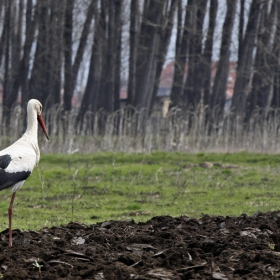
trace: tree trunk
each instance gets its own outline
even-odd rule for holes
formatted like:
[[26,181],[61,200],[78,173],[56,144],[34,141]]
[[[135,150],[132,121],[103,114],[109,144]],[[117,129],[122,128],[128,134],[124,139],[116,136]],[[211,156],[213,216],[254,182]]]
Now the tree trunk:
[[28,77],[29,73],[30,63],[30,57],[32,45],[34,41],[34,36],[36,28],[37,28],[39,16],[39,4],[36,4],[35,8],[34,6],[33,8],[32,1],[32,0],[27,0],[26,15],[25,19],[26,23],[26,29],[25,42],[23,48],[23,56],[20,63],[20,67],[19,76],[21,88],[22,98],[22,105],[25,107],[30,97]]
[[9,129],[10,122],[11,106],[14,101],[11,97],[13,97],[10,95],[11,89],[11,82],[10,61],[10,48],[11,26],[11,9],[12,1],[8,1],[6,4],[5,8],[4,29],[6,29],[5,35],[5,39],[4,62],[4,74],[3,95],[3,119],[5,124]]
[[50,35],[49,31],[50,14],[49,5],[48,1],[42,1],[38,3],[39,7],[38,9],[39,13],[38,18],[38,31],[37,42],[34,59],[33,66],[29,83],[30,94],[29,98],[35,98],[39,100],[44,104],[47,98],[48,93],[48,89],[46,79],[48,75],[47,70],[48,72],[48,64],[49,56],[48,58],[49,39],[49,35]]
[[73,96],[73,92],[75,88],[77,80],[78,73],[82,61],[86,46],[88,37],[90,33],[90,29],[93,17],[96,12],[97,8],[98,0],[92,0],[88,8],[87,13],[86,19],[84,23],[82,32],[77,51],[72,68],[72,88],[71,99]]
[[146,0],[144,6],[143,14],[143,18],[141,26],[141,30],[139,36],[139,40],[137,53],[136,76],[136,97],[134,106],[140,109],[146,108],[146,109],[150,107],[155,77],[157,59],[159,43],[160,42],[159,31],[160,22],[163,10],[163,2],[157,1],[150,1]]
[[246,32],[244,38],[240,47],[240,55],[241,55],[238,59],[237,75],[234,90],[234,94],[232,99],[232,103],[231,107],[236,114],[241,114],[245,112],[245,105],[246,99],[249,89],[249,85],[251,73],[251,69],[253,62],[253,54],[255,46],[255,43],[259,21],[262,2],[262,0],[253,0],[251,5],[247,27]]
[[[160,22],[161,29],[160,33],[161,37],[160,36],[159,51],[159,58],[157,62],[156,68],[156,72],[154,84],[153,93],[150,104],[149,103],[148,111],[151,113],[157,94],[160,81],[160,76],[162,71],[163,65],[165,61],[168,48],[169,45],[172,32],[174,19],[174,15],[176,8],[177,4],[177,0],[171,0],[170,5],[166,5],[164,11],[163,17],[161,23]],[[168,4],[170,3],[165,3]]]
[[89,109],[94,113],[96,113],[98,100],[99,98],[100,80],[102,68],[102,58],[101,54],[103,49],[103,42],[105,39],[104,15],[102,11],[100,13],[95,5],[94,12],[95,17],[94,32],[94,36],[91,51],[90,65],[88,75],[87,82],[80,109],[77,121],[81,125],[83,121],[84,115]]
[[63,59],[63,33],[64,17],[65,1],[60,1],[52,0],[52,7],[50,25],[50,41],[49,54],[50,61],[49,62],[49,80],[48,84],[51,86],[48,89],[48,101],[45,107],[49,108],[55,105],[60,105],[61,101],[61,90],[62,86],[61,75]]
[[114,100],[115,96],[114,91],[115,71],[116,53],[115,45],[116,41],[116,36],[119,36],[120,33],[115,29],[119,29],[115,24],[116,20],[115,19],[116,16],[115,11],[115,2],[108,2],[109,5],[107,13],[108,13],[108,21],[106,21],[108,33],[106,48],[104,51],[105,56],[104,65],[103,77],[102,78],[104,82],[102,87],[101,94],[102,98],[101,98],[99,103],[99,107],[105,110],[106,112],[111,113],[114,111]]
[[114,102],[114,111],[116,111],[120,109],[120,99],[121,79],[121,46],[122,26],[122,21],[121,17],[122,5],[123,0],[120,0],[115,2],[115,20],[114,24],[115,28],[115,43],[114,41],[115,49],[115,56],[114,77],[115,77],[113,86]]
[[73,22],[73,16],[74,0],[67,0],[67,4],[65,7],[65,15],[64,36],[64,93],[63,97],[64,105],[64,110],[67,111],[71,111],[72,107],[73,82],[72,63],[72,44]]
[[238,39],[238,57],[241,57],[241,47],[244,35],[244,20],[245,4],[245,0],[240,0],[240,9],[239,22]]
[[202,50],[203,28],[203,24],[206,10],[207,0],[200,0],[195,2],[196,8],[195,15],[193,21],[193,25],[191,29],[190,40],[189,57],[188,72],[183,95],[184,102],[190,109],[194,110],[197,106],[201,100],[202,86],[202,75],[203,71],[202,64]]
[[204,106],[208,107],[210,104],[211,81],[212,67],[213,43],[214,39],[213,37],[215,28],[215,26],[216,18],[218,5],[218,1],[216,0],[211,0],[210,5],[209,20],[209,24],[206,42],[205,44],[205,48],[203,56],[203,68],[204,68],[202,81],[204,92],[203,102]]
[[183,29],[181,23],[181,16],[183,12],[181,6],[181,0],[178,7],[177,18],[177,27],[176,48],[174,68],[173,82],[171,92],[171,102],[173,107],[182,106],[182,95],[184,86],[185,74],[185,68],[188,51],[189,43],[189,29],[191,25],[193,10],[194,5],[193,0],[189,0],[187,4],[186,9]]
[[76,85],[78,73],[83,57],[87,41],[88,36],[90,32],[90,28],[95,10],[97,9],[97,5],[98,1],[94,0],[91,1],[87,11],[86,19],[84,23],[76,55],[72,65],[72,46],[73,20],[73,16],[74,0],[69,0],[71,1],[67,1],[65,13],[64,43],[64,105],[64,110],[69,111],[72,109],[72,99]]
[[6,3],[3,2],[5,1],[1,1],[0,4],[0,10],[2,15],[2,10],[4,10],[4,18],[2,32],[0,40],[0,64],[2,65],[3,61],[4,63],[5,50],[6,46],[7,32],[8,32],[7,25],[7,16],[6,11],[7,13],[7,7]]
[[272,64],[274,59],[272,59],[271,54],[272,51],[270,42],[272,37],[273,30],[276,18],[276,1],[273,1],[273,3],[270,14],[268,11],[268,4],[269,3],[265,2],[261,10],[261,19],[259,27],[259,34],[257,42],[257,48],[252,83],[252,89],[248,97],[248,109],[246,110],[249,116],[255,109],[260,108],[262,112],[268,105],[269,96],[271,89],[273,85],[273,68]]
[[230,47],[231,41],[231,37],[233,26],[235,14],[236,6],[236,0],[227,0],[227,11],[226,16],[223,27],[222,34],[222,39],[219,60],[212,90],[212,94],[210,104],[211,112],[215,114],[215,119],[220,120],[223,116],[225,103],[225,99],[229,69]]
[[274,80],[273,85],[273,93],[270,106],[275,109],[280,109],[280,67],[278,62],[280,59],[280,2],[277,0],[275,0],[276,4],[276,8],[277,14],[276,21],[275,25],[277,26],[274,39],[272,51],[273,63],[273,76]]
[[107,85],[107,75],[109,75],[109,73],[107,73],[108,69],[108,64],[107,66],[108,58],[108,35],[109,30],[108,32],[109,25],[108,27],[109,7],[108,0],[103,0],[105,1],[101,1],[101,22],[102,24],[100,30],[100,38],[102,35],[103,39],[99,38],[101,44],[99,50],[99,54],[101,59],[101,65],[100,70],[99,70],[101,74],[99,78],[99,90],[98,97],[96,96],[95,95],[97,103],[95,106],[97,106],[95,110],[99,110],[104,109],[104,106],[105,102],[112,102],[112,100],[106,100],[106,97],[105,88]]
[[11,98],[15,100],[16,101],[18,97],[19,91],[20,81],[18,77],[19,77],[20,73],[21,49],[22,43],[22,37],[23,15],[23,0],[20,0],[18,10],[16,14],[18,14],[18,18],[13,20],[13,25],[15,26],[14,31],[12,35],[12,41],[11,43],[12,47],[11,68],[12,75],[11,80]]
[[129,76],[128,80],[127,99],[127,105],[131,105],[136,103],[135,99],[136,92],[135,94],[136,88],[136,66],[137,50],[139,31],[139,5],[138,0],[133,0],[135,1],[131,1],[130,8],[130,28],[129,32],[130,32],[129,42],[130,46],[129,65]]

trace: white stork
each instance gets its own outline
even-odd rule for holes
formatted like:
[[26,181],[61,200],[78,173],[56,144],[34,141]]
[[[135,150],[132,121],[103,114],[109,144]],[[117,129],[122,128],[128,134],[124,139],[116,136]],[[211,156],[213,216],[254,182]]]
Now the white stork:
[[42,105],[37,99],[30,99],[27,105],[27,127],[26,131],[21,138],[11,145],[0,152],[0,190],[12,187],[13,192],[10,204],[8,209],[9,223],[9,247],[12,247],[12,209],[16,193],[24,183],[27,178],[29,177],[40,158],[40,154],[37,137],[38,127],[38,122],[39,122],[46,137],[49,140],[48,134],[42,117]]

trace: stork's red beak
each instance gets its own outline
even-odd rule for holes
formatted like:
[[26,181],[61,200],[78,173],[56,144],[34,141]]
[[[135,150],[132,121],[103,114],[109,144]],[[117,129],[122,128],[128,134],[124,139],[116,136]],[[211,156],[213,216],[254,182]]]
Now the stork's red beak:
[[49,140],[49,138],[46,128],[44,121],[42,117],[42,115],[38,115],[37,117],[38,121],[39,122],[44,133],[47,139]]

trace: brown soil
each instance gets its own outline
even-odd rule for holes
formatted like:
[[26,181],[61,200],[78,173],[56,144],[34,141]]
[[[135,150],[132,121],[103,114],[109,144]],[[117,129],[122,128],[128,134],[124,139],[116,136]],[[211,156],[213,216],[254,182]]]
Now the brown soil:
[[271,212],[269,213],[262,213],[252,216],[243,215],[239,217],[217,217],[205,216],[199,220],[186,217],[173,218],[168,216],[156,217],[145,223],[140,223],[117,221],[110,221],[89,226],[73,222],[67,225],[59,227],[45,228],[39,231],[25,231],[13,230],[14,247],[8,248],[7,230],[1,233],[0,248],[0,265],[1,273],[0,278],[7,279],[42,279],[46,280],[63,279],[94,279],[98,280],[107,279],[161,279],[165,280],[194,279],[280,279],[280,212]]

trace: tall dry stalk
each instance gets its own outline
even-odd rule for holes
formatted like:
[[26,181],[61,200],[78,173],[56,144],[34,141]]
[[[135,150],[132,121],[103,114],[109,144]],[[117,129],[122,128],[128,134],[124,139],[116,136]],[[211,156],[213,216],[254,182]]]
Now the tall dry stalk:
[[[43,113],[51,136],[51,141],[45,142],[39,130],[40,146],[43,153],[88,153],[100,151],[133,152],[149,152],[157,150],[183,152],[232,152],[244,150],[251,152],[279,153],[280,149],[278,138],[280,127],[280,112],[271,109],[263,116],[257,110],[245,124],[243,115],[234,116],[230,111],[222,120],[215,121],[216,127],[212,126],[206,119],[205,111],[201,108],[195,112],[187,112],[174,107],[164,118],[158,111],[149,115],[145,109],[138,111],[134,108],[121,109],[112,114],[107,114],[103,111],[98,111],[95,115],[88,111],[81,126],[76,125],[76,111],[66,114],[57,106]],[[16,107],[12,113],[13,117],[12,127],[1,126],[0,148],[4,148],[18,139],[25,130],[25,113]]]

